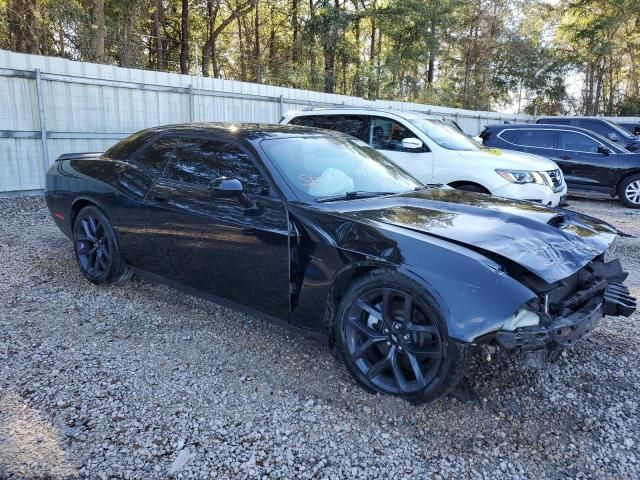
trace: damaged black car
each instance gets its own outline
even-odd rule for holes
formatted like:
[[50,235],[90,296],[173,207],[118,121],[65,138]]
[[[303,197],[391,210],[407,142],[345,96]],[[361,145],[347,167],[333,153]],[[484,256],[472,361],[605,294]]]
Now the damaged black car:
[[300,127],[255,125],[187,124],[148,129],[128,137],[104,153],[63,154],[50,168],[46,183],[46,200],[54,221],[73,242],[76,260],[82,274],[92,283],[105,284],[126,280],[133,274],[154,279],[332,343],[356,380],[368,390],[426,402],[458,390],[475,345],[492,344],[507,349],[529,366],[550,360],[589,333],[604,315],[631,315],[636,303],[623,283],[627,275],[615,257],[616,229],[598,220],[565,210],[421,184],[366,144],[344,134]]

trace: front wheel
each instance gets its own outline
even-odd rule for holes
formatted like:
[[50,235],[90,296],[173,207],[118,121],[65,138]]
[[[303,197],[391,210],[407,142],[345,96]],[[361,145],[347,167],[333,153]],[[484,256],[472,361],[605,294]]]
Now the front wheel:
[[81,209],[74,221],[73,230],[74,251],[77,263],[84,276],[94,284],[106,284],[119,282],[130,278],[131,272],[121,254],[117,243],[114,231],[108,219],[101,210],[94,206],[88,206]]
[[618,192],[621,202],[626,206],[632,208],[640,208],[640,175],[636,174],[629,177],[622,181],[619,187]]
[[369,390],[379,393],[396,395],[413,401],[426,402],[435,400],[450,392],[461,380],[468,362],[470,347],[453,341],[448,337],[443,316],[435,302],[419,284],[394,271],[379,270],[368,274],[355,282],[340,302],[337,314],[337,346],[344,361],[355,379]]

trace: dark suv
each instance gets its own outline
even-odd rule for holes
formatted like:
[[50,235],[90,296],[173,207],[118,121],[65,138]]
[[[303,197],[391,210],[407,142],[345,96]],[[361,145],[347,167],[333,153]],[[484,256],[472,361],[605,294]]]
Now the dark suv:
[[640,150],[640,139],[616,123],[606,119],[598,117],[545,117],[537,120],[537,124],[544,124],[565,125],[578,127],[586,129],[596,133],[616,143],[633,152]]
[[640,208],[640,153],[632,153],[607,139],[588,130],[571,126],[536,124],[488,125],[480,135],[485,146],[519,151],[544,156],[556,162],[562,169],[569,191],[596,192],[605,193],[613,196],[617,194],[624,205],[633,208]]

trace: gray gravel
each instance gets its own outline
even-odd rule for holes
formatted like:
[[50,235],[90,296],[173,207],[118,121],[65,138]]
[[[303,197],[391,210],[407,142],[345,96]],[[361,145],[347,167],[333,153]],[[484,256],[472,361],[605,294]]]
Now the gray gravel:
[[[469,406],[450,398],[425,406],[415,406],[399,400],[368,394],[355,384],[338,360],[322,345],[289,333],[276,326],[139,278],[115,287],[96,287],[85,281],[74,265],[71,243],[56,229],[41,198],[0,199],[0,478],[410,478],[638,478],[640,474],[640,412],[639,317],[606,319],[591,337],[543,371],[521,371],[505,355],[482,350],[476,356],[470,376],[482,402]],[[613,202],[572,200],[572,208],[603,217],[623,230],[640,236],[640,212],[632,212]],[[620,248],[625,266],[633,272],[628,285],[640,296],[640,239],[624,238]]]

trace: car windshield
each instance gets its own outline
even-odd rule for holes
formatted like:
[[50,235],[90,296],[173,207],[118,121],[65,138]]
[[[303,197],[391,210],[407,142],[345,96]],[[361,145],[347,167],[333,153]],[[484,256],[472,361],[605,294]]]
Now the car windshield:
[[600,142],[602,143],[616,153],[631,153],[624,148],[620,145],[614,142],[603,136],[592,131],[587,132]]
[[628,139],[633,140],[635,139],[633,135],[619,125],[614,122],[607,119],[602,119],[602,120],[615,130],[618,135],[622,137]]
[[484,147],[455,128],[447,124],[441,120],[421,118],[408,118],[409,121],[437,144],[445,149],[463,151],[477,151],[484,150]]
[[375,195],[392,194],[415,190],[422,187],[419,182],[364,142],[346,137],[332,136],[292,137],[262,140],[261,146],[287,183],[301,200],[309,202],[340,196],[357,197],[356,193]]

